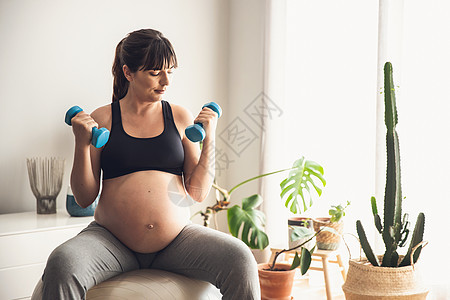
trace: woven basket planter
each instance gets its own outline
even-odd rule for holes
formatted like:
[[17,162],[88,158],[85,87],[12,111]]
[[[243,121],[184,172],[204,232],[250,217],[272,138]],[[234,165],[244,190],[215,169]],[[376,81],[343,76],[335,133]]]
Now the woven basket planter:
[[349,260],[349,267],[346,280],[342,288],[345,294],[346,300],[385,300],[390,299],[415,300],[426,299],[428,290],[420,276],[417,265],[394,268],[392,267],[374,267],[366,260]]
[[330,222],[330,217],[326,218],[319,218],[313,219],[313,225],[316,232],[320,230],[321,228],[326,227],[333,228],[338,234],[328,231],[323,231],[319,233],[316,237],[316,243],[318,249],[327,250],[335,250],[339,248],[342,232],[343,234],[344,224],[342,221],[338,222]]

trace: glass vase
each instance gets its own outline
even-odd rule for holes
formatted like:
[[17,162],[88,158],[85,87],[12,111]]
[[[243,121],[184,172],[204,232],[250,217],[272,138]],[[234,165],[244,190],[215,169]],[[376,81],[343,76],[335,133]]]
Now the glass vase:
[[56,199],[61,189],[64,172],[64,168],[65,160],[61,158],[49,157],[36,157],[32,158],[27,158],[27,167],[30,185],[32,192],[36,198],[37,214],[52,214],[56,213]]

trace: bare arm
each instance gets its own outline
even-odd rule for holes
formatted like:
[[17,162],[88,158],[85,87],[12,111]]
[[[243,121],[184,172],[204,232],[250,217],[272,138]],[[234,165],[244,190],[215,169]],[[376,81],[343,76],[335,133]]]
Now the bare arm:
[[[184,179],[186,190],[191,197],[196,201],[201,202],[206,198],[209,192],[215,176],[215,133],[217,121],[217,114],[208,108],[204,108],[200,113],[195,120],[187,110],[179,110],[177,115],[180,122],[182,140],[185,152],[184,173]],[[206,136],[203,142],[202,150],[200,151],[199,143],[192,143],[184,134],[184,129],[189,125],[193,124],[195,122],[201,122],[206,133]]]
[[71,187],[77,203],[82,207],[88,207],[96,198],[100,189],[100,159],[101,149],[98,149],[90,145],[92,131],[92,127],[99,127],[98,123],[93,119],[95,118],[101,120],[105,119],[104,115],[105,109],[101,107],[90,115],[84,112],[81,112],[72,119],[72,126],[75,137],[75,145],[74,158],[70,181]]

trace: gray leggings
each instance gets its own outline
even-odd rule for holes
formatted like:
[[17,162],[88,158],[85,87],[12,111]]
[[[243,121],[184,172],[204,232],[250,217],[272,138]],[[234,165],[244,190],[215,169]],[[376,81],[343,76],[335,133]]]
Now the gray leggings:
[[146,254],[136,253],[125,246],[108,230],[95,222],[93,222],[76,236],[56,248],[49,256],[43,277],[43,299],[85,299],[87,290],[97,284],[123,272],[129,271],[141,268],[153,268],[173,272],[212,283],[219,289],[225,299],[260,299],[259,283],[256,262],[250,250],[242,241],[219,231],[193,224],[187,225],[173,241],[165,248],[159,252]]

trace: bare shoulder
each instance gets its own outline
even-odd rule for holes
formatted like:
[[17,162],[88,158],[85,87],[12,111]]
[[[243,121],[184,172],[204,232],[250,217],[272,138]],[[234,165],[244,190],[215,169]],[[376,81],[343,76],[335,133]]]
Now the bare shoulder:
[[193,114],[186,108],[180,105],[171,103],[170,105],[172,109],[173,116],[176,123],[182,125],[186,125],[192,124],[192,123],[194,119]]
[[110,129],[111,125],[112,116],[111,109],[111,104],[107,104],[96,109],[90,114],[93,119],[98,123],[100,127],[105,127]]
[[193,116],[191,112],[186,108],[180,105],[174,104],[171,103],[170,105],[172,109],[172,112],[175,124],[177,128],[182,139],[183,141],[185,138],[184,134],[186,126],[193,124],[194,117]]

